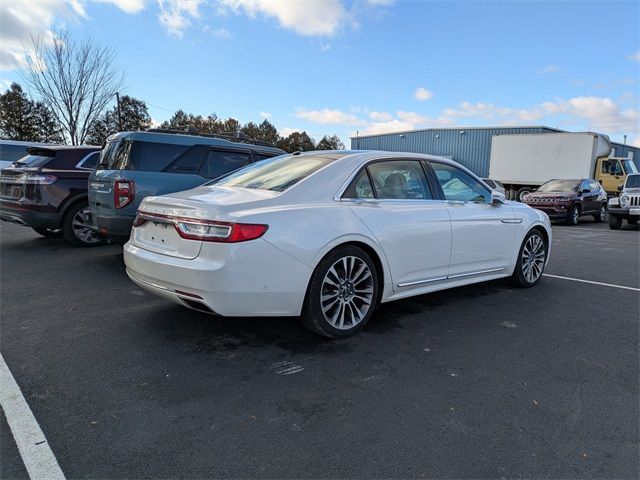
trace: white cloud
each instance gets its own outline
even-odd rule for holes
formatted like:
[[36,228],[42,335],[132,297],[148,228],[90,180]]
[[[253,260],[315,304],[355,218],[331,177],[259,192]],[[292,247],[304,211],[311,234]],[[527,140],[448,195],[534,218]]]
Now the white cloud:
[[425,101],[431,99],[433,96],[433,92],[422,87],[416,89],[414,93],[414,98],[421,101]]
[[132,14],[137,13],[143,10],[145,6],[145,0],[92,0],[98,3],[108,3],[112,4],[117,7],[124,12]]
[[632,54],[628,55],[627,58],[629,60],[637,62],[640,62],[640,50],[638,50]]
[[640,110],[630,108],[624,109],[612,100],[608,98],[589,96],[591,97],[577,97],[567,100],[558,100],[545,102],[541,105],[546,114],[564,117],[569,121],[575,121],[583,123],[587,128],[605,133],[618,134],[640,132]]
[[389,6],[395,3],[395,0],[366,0],[366,3],[375,6]]
[[369,117],[373,120],[377,122],[388,122],[392,120],[394,116],[386,112],[382,112],[372,111],[369,113]]
[[286,137],[295,132],[302,132],[302,130],[295,128],[284,127],[284,128],[278,130],[279,134],[283,137]]
[[268,119],[272,117],[272,114],[268,112],[260,112],[260,116],[264,119]]
[[284,2],[280,1],[250,0],[219,0],[220,4],[238,14],[242,12],[252,18],[260,16],[276,18],[283,28],[290,29],[303,36],[333,36],[346,23],[350,20],[350,13],[345,9],[340,0],[320,0],[290,1]]
[[229,30],[222,28],[216,28],[218,29],[214,29],[210,32],[217,38],[222,39],[228,39],[232,38],[232,34]]
[[46,2],[39,0],[23,0],[19,2],[12,2],[0,1],[0,71],[7,71],[14,70],[24,65],[23,45],[29,42],[31,37],[44,39],[49,42],[53,39],[52,27],[56,18],[74,20],[85,15],[83,6],[76,1],[67,3],[63,0],[50,0]]
[[194,19],[200,18],[200,14],[199,9],[200,5],[204,3],[204,0],[157,0],[160,11],[158,18],[162,26],[166,29],[169,34],[178,38],[182,38],[185,29],[189,27]]
[[549,64],[542,68],[536,69],[536,73],[541,74],[549,74],[558,72],[560,70],[559,67],[553,64]]
[[315,123],[322,124],[334,124],[357,125],[362,122],[355,116],[336,109],[326,109],[308,111],[303,109],[296,111],[295,116],[302,119]]

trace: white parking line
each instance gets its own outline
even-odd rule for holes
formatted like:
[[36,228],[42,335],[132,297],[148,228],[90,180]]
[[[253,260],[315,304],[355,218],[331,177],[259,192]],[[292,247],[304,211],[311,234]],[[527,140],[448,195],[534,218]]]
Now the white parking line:
[[0,353],[0,403],[20,453],[21,457],[31,480],[39,479],[64,480],[65,477],[48,443],[33,414],[22,394],[2,355]]
[[597,285],[628,290],[640,292],[640,288],[637,288],[619,285],[612,284],[593,281],[561,276],[549,274],[543,274],[543,276],[560,279],[578,282]]

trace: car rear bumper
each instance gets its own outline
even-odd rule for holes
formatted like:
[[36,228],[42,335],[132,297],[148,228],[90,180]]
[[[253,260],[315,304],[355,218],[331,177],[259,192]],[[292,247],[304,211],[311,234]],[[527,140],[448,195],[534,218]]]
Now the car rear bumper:
[[2,200],[0,203],[0,219],[6,221],[23,225],[33,228],[46,229],[56,229],[61,228],[62,216],[59,212],[51,211],[47,206],[32,205],[24,204],[17,202]]
[[111,216],[95,214],[92,210],[89,225],[89,227],[102,235],[120,243],[125,243],[129,238],[134,218],[129,216]]
[[259,240],[230,244],[204,242],[198,257],[191,260],[165,255],[140,248],[129,242],[124,246],[124,259],[128,275],[138,286],[158,296],[190,308],[224,316],[295,316],[300,315],[312,269],[264,240]]

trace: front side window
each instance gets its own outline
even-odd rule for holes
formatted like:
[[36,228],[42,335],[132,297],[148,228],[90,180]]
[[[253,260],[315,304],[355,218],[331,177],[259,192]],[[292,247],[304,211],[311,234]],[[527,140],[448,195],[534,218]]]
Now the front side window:
[[610,160],[608,161],[609,165],[609,173],[613,175],[621,175],[623,174],[622,167],[619,161],[615,160]]
[[442,164],[433,162],[431,165],[442,188],[446,200],[453,201],[457,201],[483,203],[491,203],[491,193],[487,188],[468,174],[458,168],[451,165]]
[[200,175],[206,178],[218,178],[228,173],[239,169],[247,165],[251,162],[250,154],[241,152],[210,150],[200,170]]

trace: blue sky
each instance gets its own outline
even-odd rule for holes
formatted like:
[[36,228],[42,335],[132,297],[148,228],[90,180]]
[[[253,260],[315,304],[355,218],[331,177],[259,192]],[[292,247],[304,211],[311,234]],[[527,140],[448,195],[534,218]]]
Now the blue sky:
[[317,139],[326,134],[339,134],[348,146],[348,136],[442,126],[503,125],[546,125],[573,130],[592,130],[609,134],[617,142],[627,133],[629,143],[640,145],[639,77],[640,57],[640,2],[521,2],[361,0],[69,0],[0,0],[0,23],[13,22],[0,28],[0,86],[5,88],[11,80],[21,82],[19,46],[27,34],[47,35],[50,29],[62,26],[79,37],[89,36],[112,47],[126,75],[126,93],[146,101],[154,120],[163,121],[179,108],[192,113],[234,117],[243,122],[268,118],[282,132],[305,130]]

